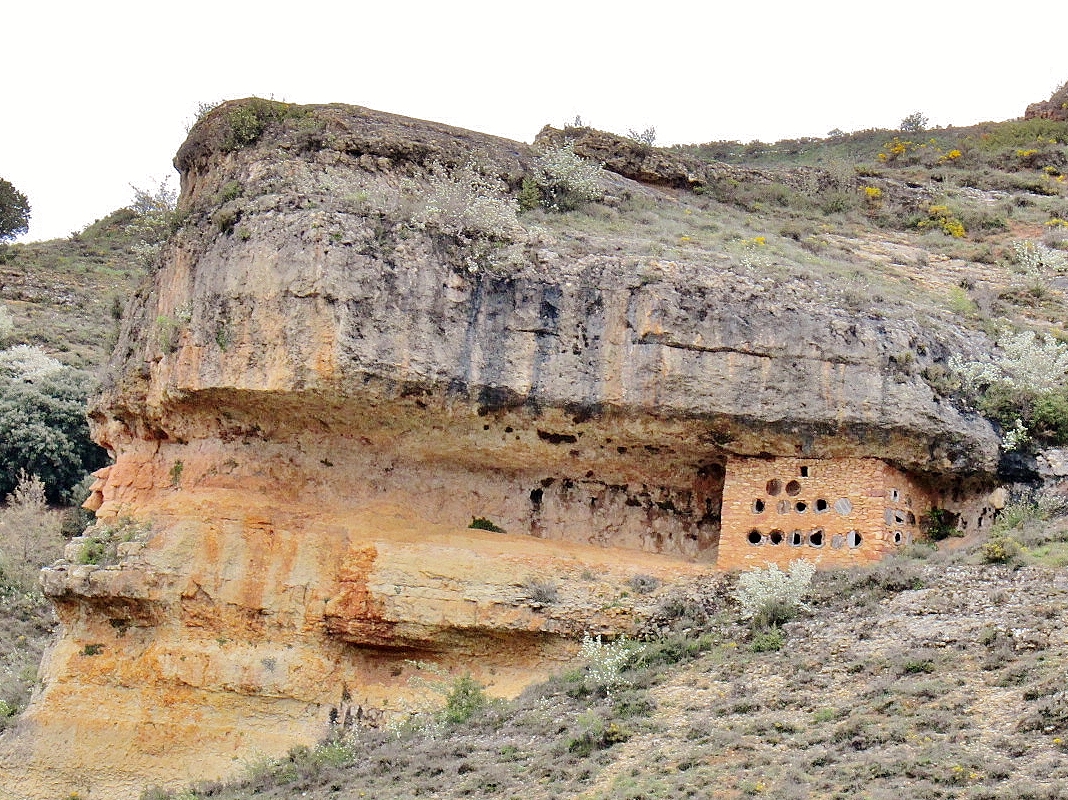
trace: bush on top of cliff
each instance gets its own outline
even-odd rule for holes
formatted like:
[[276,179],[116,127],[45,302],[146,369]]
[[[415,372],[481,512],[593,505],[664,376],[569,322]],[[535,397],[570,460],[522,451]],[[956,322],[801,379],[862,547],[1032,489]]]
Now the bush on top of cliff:
[[588,160],[576,154],[573,144],[569,142],[561,146],[548,148],[535,160],[533,174],[524,180],[519,204],[527,210],[540,205],[551,211],[570,211],[584,203],[600,200],[604,195],[601,185],[602,165]]
[[259,98],[251,98],[238,104],[227,112],[226,119],[228,127],[223,142],[223,149],[227,151],[237,150],[255,144],[271,122],[306,117],[309,111],[297,105]]

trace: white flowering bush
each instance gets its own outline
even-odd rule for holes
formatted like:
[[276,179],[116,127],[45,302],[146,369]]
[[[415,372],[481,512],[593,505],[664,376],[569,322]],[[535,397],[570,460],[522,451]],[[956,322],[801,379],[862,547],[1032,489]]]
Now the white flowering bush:
[[24,344],[19,344],[0,352],[0,377],[23,382],[33,382],[63,369],[64,365],[58,360],[47,355],[44,351],[37,347]]
[[1023,423],[1019,416],[1012,427],[1004,431],[1002,435],[1002,448],[1007,452],[1017,450],[1032,440],[1027,428]]
[[1068,256],[1064,253],[1032,240],[1019,240],[1012,243],[1011,248],[1012,259],[1019,269],[1026,274],[1044,275],[1050,273],[1060,273],[1068,271]]
[[417,227],[431,229],[464,240],[475,238],[488,240],[511,241],[524,231],[517,218],[518,208],[517,202],[505,194],[506,187],[502,181],[482,174],[472,163],[450,170],[440,164],[434,163],[428,176],[429,191],[423,190],[424,204],[413,213],[413,221]]
[[569,211],[584,203],[600,200],[604,195],[601,185],[603,172],[602,165],[583,158],[575,153],[572,143],[546,150],[535,160],[533,174],[524,183],[522,204],[527,208],[539,204],[552,211]]
[[994,353],[981,360],[966,360],[958,356],[950,357],[948,364],[960,382],[962,399],[990,419],[998,423],[1003,429],[1002,445],[1005,450],[1017,450],[1034,440],[1060,444],[1068,442],[1068,344],[1032,331],[1024,331],[1016,333],[1005,333],[998,337]]
[[622,636],[606,644],[600,635],[593,637],[587,632],[582,641],[579,656],[587,663],[587,680],[593,692],[610,694],[613,689],[625,686],[629,683],[622,676],[622,671],[639,646]]
[[146,268],[155,268],[163,243],[169,238],[174,224],[177,192],[170,187],[168,180],[164,180],[151,190],[144,189],[130,185],[134,192],[134,199],[129,208],[135,213],[135,218],[125,227],[125,232],[134,239],[131,248],[137,260]]
[[12,333],[14,329],[14,323],[5,305],[0,304],[0,342],[5,341]]
[[815,571],[815,565],[801,558],[792,562],[788,572],[784,572],[776,565],[748,570],[739,576],[733,595],[740,607],[741,619],[753,621],[754,627],[769,627],[792,618],[799,610],[806,607],[803,600],[810,587]]
[[1068,379],[1068,345],[1053,338],[1040,335],[1033,331],[1024,331],[1017,333],[1004,334],[997,339],[997,349],[991,360],[966,361],[957,356],[950,357],[949,366],[960,376],[965,393],[976,394],[995,384],[1036,392],[1050,391],[1063,387]]

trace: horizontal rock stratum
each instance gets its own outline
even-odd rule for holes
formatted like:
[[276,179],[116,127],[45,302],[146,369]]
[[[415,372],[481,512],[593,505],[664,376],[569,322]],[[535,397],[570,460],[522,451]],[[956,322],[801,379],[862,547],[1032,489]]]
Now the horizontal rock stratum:
[[[998,439],[988,424],[940,399],[914,369],[901,369],[901,352],[930,364],[975,347],[974,336],[945,321],[916,320],[903,305],[857,309],[820,285],[800,285],[723,256],[671,257],[640,251],[634,232],[595,227],[583,210],[534,222],[505,214],[538,155],[529,145],[346,105],[298,106],[248,100],[224,103],[195,125],[175,161],[182,177],[178,227],[150,283],[131,302],[92,418],[96,437],[116,458],[99,476],[94,497],[107,558],[86,558],[86,538],[42,578],[64,626],[43,667],[41,688],[3,757],[5,787],[32,797],[133,798],[149,783],[174,784],[236,772],[251,759],[317,741],[339,724],[371,724],[426,702],[416,681],[426,662],[459,675],[468,670],[495,694],[510,695],[569,659],[583,633],[628,633],[659,599],[630,588],[636,576],[663,587],[716,567],[721,537],[753,535],[745,523],[721,531],[721,521],[751,514],[839,514],[842,530],[805,523],[799,551],[758,525],[760,551],[852,563],[918,528],[915,517],[964,476],[980,485],[996,468]],[[757,180],[627,147],[618,137],[578,129],[556,133],[615,168],[602,176],[606,215],[629,202],[684,202],[674,194],[721,179]],[[722,509],[734,473],[759,483],[759,497]],[[846,522],[860,508],[878,531]],[[502,192],[486,210],[479,198],[487,186]]]

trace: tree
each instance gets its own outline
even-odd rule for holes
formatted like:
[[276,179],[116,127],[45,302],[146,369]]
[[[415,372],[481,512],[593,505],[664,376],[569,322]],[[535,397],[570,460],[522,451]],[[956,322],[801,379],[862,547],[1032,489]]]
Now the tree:
[[31,380],[0,376],[0,496],[5,496],[16,488],[20,471],[39,476],[44,483],[49,502],[65,502],[75,486],[85,475],[107,463],[107,453],[91,441],[85,413],[86,399],[92,384],[92,375],[69,367],[61,367],[43,374],[35,373]]
[[20,192],[7,180],[0,178],[0,242],[10,239],[27,231],[31,212],[30,205],[25,195]]
[[916,111],[902,119],[899,127],[902,132],[913,133],[920,133],[926,130],[929,122],[928,118],[918,111]]

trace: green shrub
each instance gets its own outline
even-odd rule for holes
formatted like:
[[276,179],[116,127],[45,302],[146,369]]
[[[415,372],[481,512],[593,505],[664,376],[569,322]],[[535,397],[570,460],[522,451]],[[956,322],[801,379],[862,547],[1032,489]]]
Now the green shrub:
[[752,651],[757,653],[777,651],[781,649],[784,643],[783,634],[779,628],[769,628],[771,629],[755,632],[752,638],[750,646]]
[[20,470],[39,477],[44,483],[48,500],[54,503],[65,502],[73,489],[86,474],[107,464],[107,453],[91,441],[85,413],[86,399],[92,384],[92,377],[87,373],[61,366],[31,382],[0,377],[0,497],[14,491]]
[[964,535],[957,527],[958,515],[946,509],[934,507],[924,515],[921,521],[921,528],[926,536],[935,541],[939,541],[952,537],[958,537]]
[[475,517],[469,525],[468,528],[490,531],[490,532],[505,533],[506,531],[485,517]]
[[445,697],[445,707],[442,713],[443,720],[451,724],[459,724],[465,722],[489,703],[483,686],[474,680],[469,673],[456,679],[453,683]]

